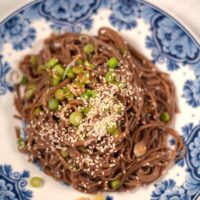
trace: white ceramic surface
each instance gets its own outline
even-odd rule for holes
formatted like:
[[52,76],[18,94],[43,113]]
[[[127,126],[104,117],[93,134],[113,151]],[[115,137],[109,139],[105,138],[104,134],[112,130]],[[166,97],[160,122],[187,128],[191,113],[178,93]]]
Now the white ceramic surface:
[[[56,198],[62,200],[69,199],[75,200],[81,196],[88,196],[76,191],[65,185],[56,182],[51,178],[47,176],[33,164],[27,162],[27,157],[18,152],[16,142],[14,130],[14,126],[17,122],[12,118],[15,111],[13,104],[13,83],[11,80],[12,71],[17,68],[18,64],[23,56],[32,52],[37,53],[42,46],[42,41],[53,31],[76,31],[91,34],[96,34],[98,29],[103,25],[114,28],[122,34],[124,38],[156,63],[161,70],[168,72],[175,83],[177,90],[179,104],[181,111],[177,118],[175,128],[184,136],[186,145],[188,152],[185,159],[177,163],[160,179],[154,184],[126,193],[121,193],[105,194],[107,200],[113,199],[114,200],[130,200],[134,199],[143,200],[194,200],[198,199],[200,191],[200,152],[199,148],[200,142],[200,126],[199,122],[200,104],[200,45],[191,34],[180,22],[175,20],[163,11],[147,3],[135,0],[124,1],[122,0],[95,0],[84,1],[83,5],[83,9],[75,13],[68,9],[69,2],[73,9],[74,3],[79,4],[79,0],[57,0],[55,5],[55,0],[49,0],[45,1],[37,1],[22,8],[3,20],[0,26],[0,47],[1,51],[0,64],[0,122],[0,200],[8,198],[14,200],[20,199],[27,200],[31,199],[36,200],[47,199],[52,200]],[[44,187],[37,189],[32,188],[26,184],[30,176],[37,176],[44,177],[45,183]],[[59,7],[65,8],[65,12],[61,14],[59,12]],[[24,169],[28,171],[23,172]]]

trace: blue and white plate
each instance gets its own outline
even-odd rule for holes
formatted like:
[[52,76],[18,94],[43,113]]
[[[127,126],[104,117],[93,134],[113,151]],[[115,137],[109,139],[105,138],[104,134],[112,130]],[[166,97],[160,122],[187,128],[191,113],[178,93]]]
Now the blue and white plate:
[[[178,162],[161,178],[155,183],[133,191],[125,193],[115,193],[105,194],[106,200],[197,200],[200,195],[200,80],[200,45],[186,29],[181,24],[164,12],[153,6],[145,2],[137,0],[38,0],[25,6],[3,20],[0,24],[0,200],[41,200],[45,199],[52,200],[75,200],[83,196],[88,197],[92,200],[93,196],[83,194],[74,190],[69,186],[56,182],[51,178],[47,176],[33,164],[27,161],[27,156],[18,152],[16,143],[14,127],[18,123],[13,117],[15,110],[13,103],[13,83],[19,78],[16,72],[19,63],[23,56],[31,52],[36,53],[41,49],[43,40],[50,35],[53,31],[60,32],[72,31],[92,34],[96,34],[98,29],[103,26],[111,27],[119,31],[121,35],[140,51],[153,61],[162,70],[168,72],[175,83],[177,90],[179,106],[181,111],[178,115],[175,127],[183,136],[186,144],[187,152],[185,159]],[[34,189],[28,183],[29,178],[33,176],[37,176],[41,177],[46,181],[42,188]],[[20,133],[23,135],[23,125]]]

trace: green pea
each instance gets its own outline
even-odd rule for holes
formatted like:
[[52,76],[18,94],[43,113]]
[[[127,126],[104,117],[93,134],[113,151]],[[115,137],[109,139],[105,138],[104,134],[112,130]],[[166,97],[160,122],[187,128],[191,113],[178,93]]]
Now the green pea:
[[90,98],[90,93],[86,91],[82,93],[81,96],[83,98],[87,100]]
[[67,94],[71,93],[70,89],[66,86],[64,88],[63,86],[64,93]]
[[82,83],[86,84],[90,83],[90,76],[89,72],[83,72],[85,73],[78,74],[77,79],[79,81]]
[[57,86],[61,81],[61,77],[57,74],[53,74],[53,76],[51,80],[51,84],[54,86]]
[[36,64],[37,66],[37,57],[34,55],[33,54],[30,58],[30,63],[35,66]]
[[34,91],[32,90],[27,90],[25,93],[25,99],[29,100],[30,99],[33,97],[34,93]]
[[83,64],[83,60],[79,58],[78,58],[75,63],[78,65],[82,65]]
[[91,108],[90,107],[86,107],[82,109],[82,111],[84,114],[88,114],[86,113],[90,112]]
[[61,77],[63,76],[65,71],[63,67],[61,66],[63,65],[58,64],[54,66],[53,69],[54,69],[56,74]]
[[25,148],[26,146],[26,141],[24,139],[20,138],[17,140],[18,149],[20,149],[20,150]]
[[80,96],[85,90],[85,85],[84,84],[77,81],[76,81],[72,83],[71,83],[69,87],[70,87],[71,92],[76,96]]
[[68,157],[68,153],[63,149],[61,149],[60,153],[62,157],[62,158],[66,159]]
[[109,184],[112,189],[118,189],[120,185],[120,180],[119,179],[115,179],[111,181],[110,180]]
[[25,99],[31,99],[33,96],[36,89],[35,85],[33,84],[29,84],[31,85],[28,85],[26,90],[25,93]]
[[84,72],[84,67],[80,65],[81,66],[73,66],[72,71],[72,72],[76,74],[80,74]]
[[42,72],[46,71],[46,67],[43,65],[39,65],[36,70],[37,70],[38,73],[42,73]]
[[73,95],[68,87],[63,87],[64,92],[65,94],[64,93],[65,99],[66,97],[68,101],[69,101],[74,99],[74,95]]
[[39,115],[41,111],[41,109],[42,108],[38,107],[34,110],[34,114],[37,115]]
[[57,89],[55,93],[55,98],[58,100],[63,100],[65,97],[65,93],[63,89]]
[[70,67],[66,69],[65,76],[66,76],[71,79],[75,78],[75,76],[74,72],[73,72],[71,67]]
[[85,86],[85,84],[78,81],[74,82],[74,83],[77,88],[84,88]]
[[93,98],[95,98],[97,94],[98,93],[94,90],[87,90],[83,93],[82,93],[81,97],[88,100],[88,99],[92,97]]
[[59,85],[60,81],[60,79],[54,78],[51,79],[51,84],[52,86],[56,86]]
[[115,82],[112,84],[114,84],[120,89],[124,89],[125,88],[125,84],[122,82]]
[[69,94],[67,94],[66,97],[68,101],[69,101],[74,99],[74,95],[71,93]]
[[108,64],[109,68],[114,69],[118,66],[119,62],[115,57],[111,57],[108,61]]
[[109,83],[113,83],[116,79],[116,74],[113,72],[110,71],[106,73],[105,80]]
[[109,68],[108,71],[113,72],[116,70],[112,68]]
[[116,122],[113,122],[112,124],[108,126],[106,130],[107,130],[108,133],[114,136],[118,134],[118,131]]
[[30,179],[30,185],[33,187],[38,187],[36,188],[41,187],[42,187],[44,183],[44,180],[42,178],[38,177],[34,177]]
[[74,126],[79,126],[83,119],[83,114],[81,112],[75,111],[77,112],[73,112],[70,116],[69,119],[70,123]]
[[89,62],[90,61],[85,61],[84,64],[85,68],[88,70],[94,69],[95,65]]
[[91,97],[94,98],[96,97],[97,93],[98,92],[94,90],[90,90]]
[[28,82],[28,78],[24,75],[23,75],[20,82],[21,85],[26,85]]
[[109,133],[113,136],[116,136],[120,134],[118,133],[120,133],[118,129],[116,127],[116,129],[111,132],[113,133]]
[[49,100],[48,103],[48,108],[53,111],[57,110],[59,105],[59,101],[57,99],[53,98]]
[[94,45],[90,43],[86,45],[85,45],[83,49],[86,54],[90,54],[94,52]]
[[164,122],[168,122],[170,120],[170,116],[168,112],[164,111],[165,112],[162,112],[160,116],[160,120]]
[[46,67],[50,69],[51,68],[57,64],[58,63],[58,59],[56,58],[52,58],[46,63]]
[[36,89],[35,84],[30,84],[27,86],[27,90],[31,90],[29,89],[35,90]]
[[109,134],[113,134],[116,130],[116,128],[112,127],[110,127],[106,129]]

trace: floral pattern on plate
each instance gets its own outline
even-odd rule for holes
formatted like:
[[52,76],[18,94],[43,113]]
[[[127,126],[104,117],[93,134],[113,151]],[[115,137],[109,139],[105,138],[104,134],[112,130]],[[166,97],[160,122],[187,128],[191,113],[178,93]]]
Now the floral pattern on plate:
[[200,194],[200,147],[199,149],[200,141],[200,125],[195,126],[191,123],[182,128],[184,138],[186,146],[187,153],[185,158],[183,161],[186,165],[186,169],[188,172],[185,183],[180,187],[176,186],[176,182],[172,179],[161,182],[163,183],[157,184],[155,185],[155,189],[152,193],[152,200],[175,200],[173,199],[182,200],[198,200],[198,198]]
[[29,178],[29,172],[27,171],[26,170],[21,173],[12,171],[12,167],[9,165],[0,165],[0,200],[30,200],[32,197],[32,193],[31,191],[26,189],[27,182],[26,179]]
[[[30,48],[38,38],[38,28],[33,23],[43,20],[51,29],[62,32],[67,31],[78,32],[92,30],[95,25],[95,18],[103,9],[107,11],[107,23],[120,31],[132,31],[139,28],[141,19],[149,28],[149,32],[145,33],[146,40],[143,41],[147,48],[151,53],[152,61],[159,64],[164,64],[170,73],[179,72],[183,67],[188,67],[188,70],[192,70],[194,75],[193,79],[185,77],[182,87],[182,92],[184,100],[189,109],[195,113],[196,109],[200,108],[200,46],[181,24],[162,11],[147,3],[137,0],[45,0],[43,1],[39,0],[26,6],[7,18],[0,26],[0,95],[4,98],[9,91],[13,91],[12,85],[7,82],[7,77],[11,72],[11,65],[5,57],[3,53],[6,45],[10,45],[14,52],[21,52]],[[185,179],[184,183],[180,185],[173,177],[157,183],[151,192],[151,200],[197,200],[200,195],[200,123],[195,125],[184,122],[182,132],[184,136],[187,152],[185,159],[177,161],[177,166],[185,171]],[[25,189],[26,185],[26,179],[30,175],[25,170],[22,174],[13,172],[11,166],[3,165],[0,168],[0,200],[8,199],[17,200],[21,194],[25,200],[29,200],[32,196],[32,192]],[[114,199],[114,196],[107,196],[107,199]],[[13,183],[20,183],[19,185]]]
[[110,4],[112,11],[112,13],[109,18],[111,23],[113,26],[118,28],[119,30],[124,29],[128,30],[136,27],[137,25],[137,19],[139,15],[138,2],[134,0],[111,0]]
[[175,22],[172,18],[168,17],[156,10],[143,4],[141,6],[141,14],[145,21],[149,23],[152,31],[152,35],[146,37],[146,47],[152,50],[152,57],[154,62],[161,62],[159,63],[165,62],[169,71],[174,71],[180,69],[180,64],[184,65],[189,64],[191,69],[194,71],[197,80],[188,80],[186,81],[183,89],[185,98],[187,103],[192,107],[196,107],[200,106],[199,97],[200,88],[198,76],[200,75],[200,54],[199,47],[190,36],[189,33],[187,34],[184,29],[181,28],[179,24]]
[[183,89],[184,93],[184,96],[188,104],[192,106],[192,107],[196,107],[200,106],[200,77],[198,77],[195,81],[191,80],[187,80],[184,85]]
[[187,64],[188,63],[193,63],[200,59],[199,49],[198,46],[193,40],[172,18],[168,17],[163,14],[152,8],[142,4],[141,7],[141,14],[145,21],[150,24],[150,27],[152,31],[152,36],[147,36],[147,47],[153,50],[153,60],[158,61],[166,58],[167,65],[169,70],[175,70],[179,68],[179,63]]
[[0,32],[1,38],[4,43],[11,43],[14,49],[17,50],[22,50],[27,47],[31,47],[32,43],[34,40],[36,36],[36,30],[30,26],[30,23],[23,15],[19,14],[14,16],[4,23],[0,28]]
[[7,83],[6,79],[6,75],[10,70],[11,69],[10,65],[6,62],[4,63],[2,60],[2,56],[0,56],[0,96],[3,95],[5,95],[7,91],[9,91],[13,92],[13,86],[11,86],[11,85]]
[[46,0],[46,1],[39,3],[33,5],[24,11],[23,14],[26,18],[30,20],[35,19],[39,19],[43,17],[50,22],[52,28],[58,30],[62,30],[62,32],[68,31],[79,32],[83,29],[82,28],[90,29],[92,26],[93,21],[91,17],[96,11],[96,10],[100,5],[100,0],[58,0],[60,1],[54,0]]
[[191,199],[184,189],[179,187],[176,187],[176,183],[175,181],[170,179],[170,180],[163,181],[163,182],[157,185],[156,184],[156,189],[153,191],[151,200],[175,200],[187,200]]

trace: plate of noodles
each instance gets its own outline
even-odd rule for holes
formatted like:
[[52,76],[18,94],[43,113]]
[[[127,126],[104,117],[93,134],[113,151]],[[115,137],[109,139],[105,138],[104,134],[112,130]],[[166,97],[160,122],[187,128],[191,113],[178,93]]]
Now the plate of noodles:
[[39,200],[43,199],[76,200],[129,200],[135,199],[142,200],[197,200],[200,196],[200,78],[200,45],[184,26],[165,12],[146,2],[137,0],[37,0],[22,7],[1,21],[0,28],[0,136],[0,200]]

